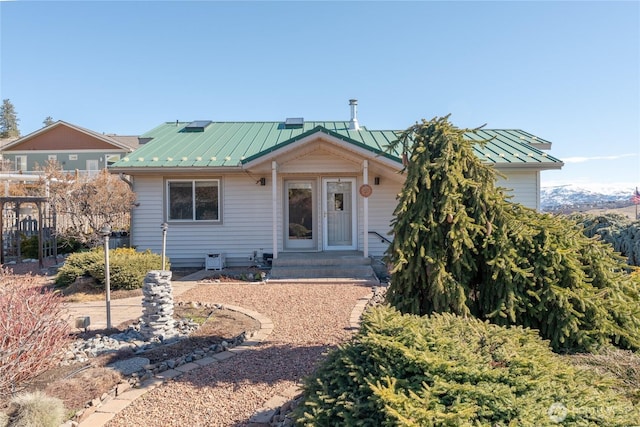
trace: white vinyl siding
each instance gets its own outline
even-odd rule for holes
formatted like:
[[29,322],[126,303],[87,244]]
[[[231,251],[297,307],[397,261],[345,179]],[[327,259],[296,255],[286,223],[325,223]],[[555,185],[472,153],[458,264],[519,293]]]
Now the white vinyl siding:
[[[243,175],[228,175],[219,180],[225,184],[220,186],[221,216],[224,222],[201,221],[170,221],[167,233],[167,254],[173,266],[202,266],[207,253],[223,252],[228,260],[234,258],[248,263],[249,256],[261,249],[265,252],[272,252],[271,211],[271,185],[268,179],[266,186],[256,185],[255,180]],[[133,210],[132,223],[132,244],[142,251],[147,249],[160,254],[162,241],[161,225],[164,220],[164,210],[159,208],[165,204],[166,182],[162,177],[150,177],[136,176],[134,180],[134,187],[139,205]]]
[[507,189],[507,194],[511,196],[510,202],[518,203],[533,209],[539,210],[540,206],[539,197],[539,178],[540,174],[539,171],[516,171],[512,170],[506,171],[502,170],[502,174],[506,175],[506,180],[501,178],[497,179],[497,185]]
[[361,161],[353,159],[349,160],[341,158],[323,150],[316,150],[303,157],[293,159],[285,163],[279,164],[278,172],[281,174],[306,173],[319,173],[346,174],[361,173]]
[[[250,265],[249,259],[255,252],[274,253],[273,242],[272,178],[265,168],[262,172],[236,173],[214,176],[199,175],[195,177],[183,178],[188,182],[220,179],[220,217],[224,221],[170,221],[167,233],[167,254],[173,266],[204,266],[205,258],[208,253],[224,253],[228,265]],[[309,150],[304,154],[277,164],[277,209],[276,216],[278,252],[283,252],[284,221],[283,216],[284,207],[283,188],[285,180],[306,180],[312,182],[317,192],[315,204],[317,235],[322,236],[322,208],[321,204],[322,178],[339,177],[351,177],[356,179],[356,192],[362,183],[362,160],[344,153],[340,155],[321,150]],[[147,249],[160,254],[162,242],[161,224],[166,220],[167,192],[167,182],[181,181],[172,177],[153,176],[135,176],[134,187],[139,205],[133,210],[132,223],[132,244],[142,251]],[[403,176],[390,171],[382,176],[379,185],[374,185],[374,178],[383,166],[370,159],[369,164],[369,183],[374,191],[368,199],[369,224],[368,230],[364,230],[363,197],[358,194],[356,201],[358,219],[357,248],[363,250],[365,232],[374,231],[390,240],[391,221],[397,204],[396,195],[401,191]],[[509,178],[497,184],[514,190],[508,192],[516,196],[511,200],[532,208],[537,208],[539,178],[538,171],[502,171]],[[373,234],[368,234],[369,255],[381,258],[389,245]],[[259,177],[266,177],[266,186],[259,185]],[[322,250],[322,241],[318,238],[316,250]]]
[[[391,220],[397,204],[396,196],[401,190],[402,184],[396,181],[389,179],[382,179],[380,185],[374,185],[370,183],[373,190],[372,194],[368,199],[369,225],[367,231],[376,232],[391,242],[394,238],[388,234],[391,230]],[[369,255],[376,257],[381,257],[386,250],[389,244],[381,238],[371,232],[368,236]],[[363,208],[362,198],[359,194],[358,198],[359,204],[359,216],[363,219]],[[363,220],[360,218],[359,223],[360,231],[359,235],[363,236]],[[359,244],[359,250],[363,250],[363,240],[361,236]],[[373,181],[372,177],[368,181]]]

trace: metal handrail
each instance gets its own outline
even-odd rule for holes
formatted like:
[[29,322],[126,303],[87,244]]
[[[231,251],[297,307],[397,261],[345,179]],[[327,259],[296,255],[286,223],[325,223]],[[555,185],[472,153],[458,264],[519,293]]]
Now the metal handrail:
[[379,233],[375,231],[368,231],[369,234],[373,234],[380,238],[382,242],[387,242],[385,243],[391,244],[392,242],[388,239]]

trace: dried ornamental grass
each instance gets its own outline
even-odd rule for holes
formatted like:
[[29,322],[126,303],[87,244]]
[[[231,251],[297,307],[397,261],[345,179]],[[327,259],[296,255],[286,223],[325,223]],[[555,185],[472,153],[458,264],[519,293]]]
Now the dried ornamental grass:
[[37,392],[21,394],[12,399],[12,403],[15,407],[15,414],[10,424],[10,427],[59,427],[63,420],[65,411],[64,405],[61,400],[48,396],[42,392],[36,391]]
[[45,392],[49,395],[53,396],[62,400],[67,408],[75,410],[80,409],[86,404],[87,400],[86,396],[91,396],[98,397],[109,391],[121,381],[122,377],[117,371],[107,368],[91,368],[72,377],[59,381],[53,383],[46,387]]

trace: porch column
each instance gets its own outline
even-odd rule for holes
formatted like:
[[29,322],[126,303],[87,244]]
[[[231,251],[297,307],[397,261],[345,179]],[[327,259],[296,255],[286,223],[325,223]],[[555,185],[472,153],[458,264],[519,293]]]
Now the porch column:
[[[368,256],[368,232],[369,224],[368,201],[368,197],[363,197],[363,233],[363,249],[364,257],[367,258]],[[368,160],[365,159],[363,162],[363,184],[368,184]]]
[[273,250],[273,259],[276,259],[278,256],[278,238],[277,215],[277,165],[276,161],[272,161],[272,175],[271,179],[272,185],[272,228]]

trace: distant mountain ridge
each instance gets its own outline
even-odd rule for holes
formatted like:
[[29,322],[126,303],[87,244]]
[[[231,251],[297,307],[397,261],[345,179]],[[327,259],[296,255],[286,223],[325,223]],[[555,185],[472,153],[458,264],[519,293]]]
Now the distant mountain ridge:
[[586,186],[574,184],[551,186],[543,186],[541,189],[541,211],[559,211],[572,210],[607,207],[612,208],[628,206],[632,204],[631,198],[636,188],[628,185],[596,185]]

